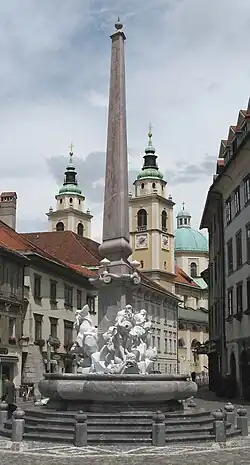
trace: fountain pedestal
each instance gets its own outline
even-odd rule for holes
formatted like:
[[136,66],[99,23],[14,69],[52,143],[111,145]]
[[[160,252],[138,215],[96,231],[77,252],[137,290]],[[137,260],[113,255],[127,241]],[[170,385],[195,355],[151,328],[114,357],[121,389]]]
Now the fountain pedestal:
[[182,400],[186,399],[196,394],[197,388],[196,384],[188,379],[186,375],[174,375],[148,374],[144,375],[138,374],[64,374],[56,373],[52,374],[46,374],[44,379],[39,382],[39,389],[42,395],[50,399],[45,408],[66,411],[82,410],[86,412],[110,413],[113,412],[135,411],[153,412],[160,410],[163,412],[173,411],[182,409]]

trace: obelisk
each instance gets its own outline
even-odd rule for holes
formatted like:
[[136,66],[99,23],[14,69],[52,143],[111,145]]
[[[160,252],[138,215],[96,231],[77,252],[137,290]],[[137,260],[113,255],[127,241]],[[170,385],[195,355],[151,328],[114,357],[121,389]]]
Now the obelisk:
[[112,41],[111,58],[109,99],[107,144],[106,161],[105,190],[104,201],[103,230],[103,242],[99,249],[102,256],[114,262],[123,259],[125,262],[132,252],[129,242],[129,218],[128,195],[128,168],[127,145],[126,110],[125,79],[125,69],[124,42],[126,38],[122,29],[123,25],[118,21],[115,25],[116,30],[111,36]]
[[[105,259],[106,267],[101,263],[100,272],[100,281],[98,305],[98,314],[99,332],[101,333],[110,325],[118,310],[122,308],[128,303],[132,304],[132,294],[135,281],[133,277],[134,270],[127,260],[132,252],[129,241],[129,215],[128,192],[128,167],[127,144],[126,111],[125,72],[124,42],[126,38],[123,30],[123,26],[118,19],[115,25],[115,31],[111,36],[112,43],[111,52],[110,84],[109,95],[108,124],[107,141],[105,187],[102,243],[99,248],[100,254]],[[102,273],[103,270],[113,276],[108,285],[105,279],[110,279]]]

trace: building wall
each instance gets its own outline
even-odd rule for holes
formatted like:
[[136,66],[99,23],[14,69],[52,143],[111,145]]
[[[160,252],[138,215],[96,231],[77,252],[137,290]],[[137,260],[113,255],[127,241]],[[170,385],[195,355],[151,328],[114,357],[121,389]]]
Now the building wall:
[[200,275],[208,266],[208,252],[207,254],[188,252],[182,252],[176,251],[175,254],[175,259],[176,263],[184,272],[190,276],[190,266],[193,261],[197,264],[197,275],[200,276]]
[[[39,357],[39,352],[34,351],[34,343],[37,343],[35,331],[36,325],[35,321],[41,319],[41,340],[45,341],[41,348],[41,352],[45,361],[47,358],[46,353],[48,348],[47,342],[51,334],[52,329],[51,324],[57,323],[56,337],[60,340],[60,346],[56,352],[60,355],[58,363],[58,369],[64,372],[65,366],[65,358],[68,347],[65,347],[64,322],[74,323],[77,306],[77,290],[82,291],[82,300],[81,307],[87,303],[88,297],[93,298],[92,291],[86,290],[83,284],[77,283],[73,280],[63,278],[56,273],[48,272],[38,266],[33,265],[25,268],[25,281],[26,295],[29,302],[23,327],[23,336],[29,338],[29,343],[23,346],[23,353],[32,353],[33,363],[29,362],[29,366],[24,368],[23,376],[26,381],[33,378],[33,382],[38,383],[41,374],[37,374],[35,366],[36,362],[35,357]],[[66,305],[65,300],[65,285],[73,288],[73,297],[72,306]],[[50,290],[50,285],[51,281],[56,281],[57,287],[56,303],[51,301]],[[41,299],[35,297],[35,279],[37,275],[41,278]],[[92,315],[94,325],[97,325],[97,312],[96,315]],[[77,334],[72,330],[72,342]]]
[[137,311],[143,308],[148,312],[149,319],[152,323],[151,344],[156,347],[158,354],[154,369],[163,373],[177,373],[177,305],[177,301],[170,298],[166,298],[165,294],[152,292],[147,288],[140,287],[134,294],[134,307]]

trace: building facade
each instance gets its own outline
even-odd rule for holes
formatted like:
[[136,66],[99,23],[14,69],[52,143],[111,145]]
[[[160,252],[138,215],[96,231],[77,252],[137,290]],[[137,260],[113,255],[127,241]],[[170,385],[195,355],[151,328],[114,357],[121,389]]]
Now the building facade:
[[166,187],[167,183],[163,178],[163,174],[159,171],[155,149],[152,144],[152,134],[150,129],[148,136],[149,136],[148,145],[145,150],[144,161],[143,167],[134,183],[134,195],[130,193],[129,206],[130,234],[130,241],[133,253],[132,258],[140,262],[140,270],[149,277],[169,291],[174,293],[174,277],[175,273],[174,252],[173,213],[174,202],[172,200],[171,196],[166,197]]
[[[217,166],[217,172],[208,194],[207,201],[203,215],[202,226],[209,227],[211,256],[215,260],[209,264],[210,271],[209,278],[212,282],[210,299],[214,309],[211,313],[211,322],[216,328],[216,324],[221,327],[224,343],[220,353],[222,376],[230,375],[234,395],[239,394],[246,398],[250,398],[249,364],[250,358],[249,318],[250,298],[250,172],[249,163],[250,133],[250,106],[246,111],[240,110],[237,125],[230,127],[227,141],[222,141]],[[223,304],[216,307],[216,298],[219,294]],[[223,296],[221,296],[218,281],[222,281]],[[216,215],[209,222],[209,218],[212,208]],[[216,212],[215,203],[220,207]],[[219,226],[221,221],[223,228]],[[215,252],[217,248],[217,256]]]
[[73,161],[73,156],[72,145],[69,155],[70,159],[65,171],[63,184],[55,198],[57,203],[55,211],[51,206],[47,214],[48,218],[48,229],[50,232],[57,231],[71,231],[76,233],[80,236],[91,237],[91,222],[92,216],[89,210],[90,209],[84,210],[84,204],[85,198],[82,194],[81,188],[78,186],[77,173]]
[[24,279],[24,270],[27,260],[20,254],[11,249],[4,246],[1,241],[0,252],[0,396],[2,391],[2,379],[3,375],[7,375],[10,380],[13,380],[16,385],[20,385],[21,381],[22,359],[22,352],[20,342],[26,306],[24,299],[23,289]]

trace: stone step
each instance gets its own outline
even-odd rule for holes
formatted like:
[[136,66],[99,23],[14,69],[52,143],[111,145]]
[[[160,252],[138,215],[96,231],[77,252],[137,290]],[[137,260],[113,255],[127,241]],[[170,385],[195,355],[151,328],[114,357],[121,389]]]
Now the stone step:
[[[132,435],[143,434],[147,435],[152,433],[152,427],[145,428],[144,425],[140,426],[136,426],[133,428],[129,427],[125,427],[125,425],[120,425],[122,426],[118,429],[115,425],[112,429],[109,425],[105,430],[105,434],[115,434]],[[68,434],[74,433],[74,427],[69,425],[70,426],[63,426],[65,425],[57,426],[51,425],[47,426],[35,425],[29,425],[25,424],[25,432],[30,432],[34,431],[36,432],[40,431],[49,433],[50,431],[57,433],[65,434],[70,433]],[[103,435],[104,429],[99,427],[99,428],[94,426],[88,425],[88,433],[90,434]]]

